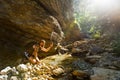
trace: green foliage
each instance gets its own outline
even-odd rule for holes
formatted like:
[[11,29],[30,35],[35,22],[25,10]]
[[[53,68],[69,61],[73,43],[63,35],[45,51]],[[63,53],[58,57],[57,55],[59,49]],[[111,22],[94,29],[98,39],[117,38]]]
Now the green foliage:
[[93,38],[97,39],[95,38],[100,38],[101,34],[100,35],[100,31],[96,31],[96,32],[93,36]]
[[89,0],[75,0],[74,3],[75,1],[74,5],[75,3],[74,7],[74,11],[75,11],[74,15],[75,19],[74,23],[78,24],[78,26],[82,33],[83,32],[84,32],[92,35],[89,35],[93,38],[99,38],[101,35],[100,31],[101,33],[99,26],[100,26],[98,22],[97,21],[97,16],[92,14],[91,10],[88,10],[89,6],[86,7],[86,5]]
[[93,38],[99,38],[101,33],[100,32],[100,28],[98,27],[99,25],[95,22],[96,18],[95,16],[90,16],[90,13],[85,13],[87,14],[81,13],[75,13],[74,17],[75,15],[75,19],[74,23],[78,24],[78,26],[79,26],[81,31],[86,33],[90,33]]
[[89,31],[90,33],[94,33],[95,29],[95,26],[92,26]]
[[120,56],[120,33],[119,31],[118,35],[114,35],[115,39],[114,38],[113,45],[112,44],[113,48],[113,49],[117,56]]

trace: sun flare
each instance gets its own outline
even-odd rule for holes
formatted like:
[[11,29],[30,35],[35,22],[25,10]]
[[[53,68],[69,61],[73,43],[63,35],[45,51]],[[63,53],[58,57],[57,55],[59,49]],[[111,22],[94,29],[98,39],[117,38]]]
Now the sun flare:
[[118,8],[118,1],[116,0],[91,0],[91,5],[92,5],[97,9],[105,10],[110,11],[115,9]]

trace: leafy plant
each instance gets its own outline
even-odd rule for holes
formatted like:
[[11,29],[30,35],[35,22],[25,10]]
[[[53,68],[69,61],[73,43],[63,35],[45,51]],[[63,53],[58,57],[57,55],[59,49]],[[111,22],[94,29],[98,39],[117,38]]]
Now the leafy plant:
[[97,16],[92,14],[93,13],[89,10],[88,9],[89,6],[86,7],[86,5],[88,1],[86,0],[87,1],[83,0],[78,0],[80,1],[76,0],[74,2],[75,6],[74,7],[74,13],[75,11],[74,15],[75,19],[74,23],[76,23],[81,31],[81,32],[91,34],[89,35],[93,38],[99,38],[101,35],[100,31],[101,32],[99,27],[99,23],[97,21]]
[[119,31],[118,35],[114,35],[115,39],[114,39],[112,47],[113,47],[113,51],[115,52],[117,56],[120,56],[120,33]]

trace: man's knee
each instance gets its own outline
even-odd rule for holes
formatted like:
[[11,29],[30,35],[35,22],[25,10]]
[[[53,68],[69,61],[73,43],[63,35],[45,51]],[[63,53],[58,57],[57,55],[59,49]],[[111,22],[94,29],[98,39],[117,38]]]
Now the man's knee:
[[37,63],[36,59],[34,59],[30,57],[29,59],[32,64],[33,64]]

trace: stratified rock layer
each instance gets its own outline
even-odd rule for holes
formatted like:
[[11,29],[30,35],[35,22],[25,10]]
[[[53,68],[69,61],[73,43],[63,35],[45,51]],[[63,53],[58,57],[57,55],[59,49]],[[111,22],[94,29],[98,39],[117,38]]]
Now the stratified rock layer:
[[[73,21],[72,8],[72,1],[70,0],[64,0],[66,1],[58,0],[23,0],[17,1],[19,0],[3,0],[1,1],[0,2],[0,28],[1,26],[0,33],[0,42],[2,45],[9,46],[17,47],[21,46],[23,47],[27,45],[29,43],[35,41],[40,41],[40,39],[50,40],[51,33],[54,31],[60,35],[60,31],[65,30],[63,31],[67,30],[67,27],[69,27],[71,22]],[[55,23],[53,19],[50,16],[54,17],[58,23]]]
[[[68,29],[73,21],[73,15],[72,4],[72,0],[64,0],[66,1],[60,0],[1,0],[0,3],[0,62],[4,61],[4,63],[6,63],[5,60],[10,59],[11,59],[13,62],[17,60],[14,58],[18,58],[12,54],[20,53],[19,57],[25,50],[26,52],[26,47],[28,50],[28,47],[32,47],[31,43],[35,42],[37,41],[38,43],[41,39],[45,39],[47,42],[46,48],[49,44],[50,44],[51,40],[50,41],[51,33],[54,32],[59,36],[61,37],[62,35],[64,36],[63,32],[67,32],[65,34],[65,36],[68,36],[67,39],[71,39],[70,38],[69,32]],[[12,56],[13,57],[8,57],[8,56]],[[1,62],[0,66],[2,64]],[[54,45],[56,44],[55,42]],[[10,61],[9,63],[11,63]]]

